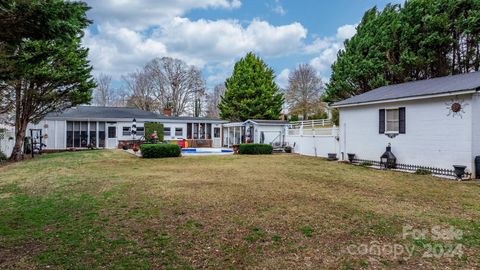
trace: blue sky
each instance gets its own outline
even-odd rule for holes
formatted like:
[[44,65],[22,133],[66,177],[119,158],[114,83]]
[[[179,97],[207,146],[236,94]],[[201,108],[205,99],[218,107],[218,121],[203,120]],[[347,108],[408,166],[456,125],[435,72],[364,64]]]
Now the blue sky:
[[88,15],[95,22],[88,30],[84,39],[84,45],[90,48],[90,59],[94,67],[95,76],[102,73],[112,76],[116,86],[121,87],[121,76],[140,68],[147,62],[155,57],[169,56],[181,59],[189,64],[198,66],[203,72],[209,88],[224,81],[231,73],[233,64],[248,51],[253,51],[262,57],[275,71],[279,85],[285,87],[289,72],[301,63],[311,63],[325,82],[330,76],[330,66],[335,60],[337,51],[343,47],[343,41],[355,34],[355,27],[366,10],[374,6],[381,8],[391,1],[355,0],[326,1],[318,0],[268,0],[264,1],[242,0],[138,0],[134,1],[120,0],[86,0],[92,8]]

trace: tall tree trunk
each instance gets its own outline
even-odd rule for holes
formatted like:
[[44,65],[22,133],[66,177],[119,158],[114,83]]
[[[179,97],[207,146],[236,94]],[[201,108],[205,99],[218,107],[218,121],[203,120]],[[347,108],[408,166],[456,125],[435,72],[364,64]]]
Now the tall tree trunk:
[[22,149],[25,136],[26,130],[28,123],[23,122],[18,125],[16,123],[15,138],[15,143],[10,159],[13,161],[21,161],[23,158],[23,149]]
[[19,81],[15,87],[15,143],[10,159],[14,161],[19,161],[23,159],[23,154],[22,147],[25,136],[26,126],[25,122],[22,116],[23,114],[21,110],[22,106],[21,102],[22,100],[22,83]]

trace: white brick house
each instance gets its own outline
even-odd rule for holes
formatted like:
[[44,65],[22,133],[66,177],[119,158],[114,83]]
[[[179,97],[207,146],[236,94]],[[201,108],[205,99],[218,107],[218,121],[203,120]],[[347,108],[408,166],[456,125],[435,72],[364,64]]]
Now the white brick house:
[[475,157],[480,154],[480,72],[464,74],[406,83],[382,87],[334,104],[340,111],[340,150],[342,159],[347,159],[347,153],[354,153],[358,159],[371,160],[379,160],[386,147],[390,142],[398,163],[432,167],[451,170],[453,165],[462,165],[467,166],[467,170],[475,174]]

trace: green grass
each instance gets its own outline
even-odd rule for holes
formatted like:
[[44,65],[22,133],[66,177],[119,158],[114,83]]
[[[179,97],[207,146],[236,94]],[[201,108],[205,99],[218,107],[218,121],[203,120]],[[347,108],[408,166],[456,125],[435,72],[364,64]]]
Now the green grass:
[[[88,151],[44,155],[36,159],[0,167],[0,269],[7,269],[228,269],[255,268],[276,269],[300,268],[355,269],[382,268],[397,269],[440,268],[477,268],[480,264],[480,187],[477,183],[448,181],[429,176],[372,170],[346,164],[332,163],[321,159],[291,155],[251,156],[209,156],[154,160],[140,159],[120,151]],[[381,244],[400,244],[418,247],[413,258],[400,259],[382,255],[353,255],[346,252],[346,246],[373,242]],[[463,238],[454,241],[402,239],[402,228],[405,224],[424,230],[436,225],[444,227],[454,226],[464,232]],[[464,245],[464,255],[457,258],[421,258],[425,246],[431,244],[447,248],[458,243]]]

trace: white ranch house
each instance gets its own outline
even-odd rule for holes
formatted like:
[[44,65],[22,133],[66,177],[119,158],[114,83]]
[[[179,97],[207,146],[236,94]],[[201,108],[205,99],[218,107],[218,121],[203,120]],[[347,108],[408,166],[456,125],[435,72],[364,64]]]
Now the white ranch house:
[[151,122],[163,123],[164,127],[164,140],[171,141],[187,140],[191,146],[199,145],[213,147],[221,147],[222,141],[222,124],[227,121],[197,117],[180,117],[166,116],[133,108],[112,107],[80,106],[71,108],[59,113],[49,113],[40,123],[29,125],[28,130],[41,130],[46,150],[63,150],[73,148],[86,148],[90,145],[100,148],[117,148],[123,143],[132,141],[131,127],[134,119],[136,120],[137,131],[136,140],[141,139],[144,135],[144,123]]
[[480,154],[480,72],[470,73],[411,82],[382,87],[353,97],[334,104],[340,111],[340,133],[339,140],[341,157],[347,160],[347,153],[355,154],[357,159],[378,161],[389,143],[398,163],[433,167],[447,169],[452,169],[452,165],[462,165],[475,174],[475,157]]

